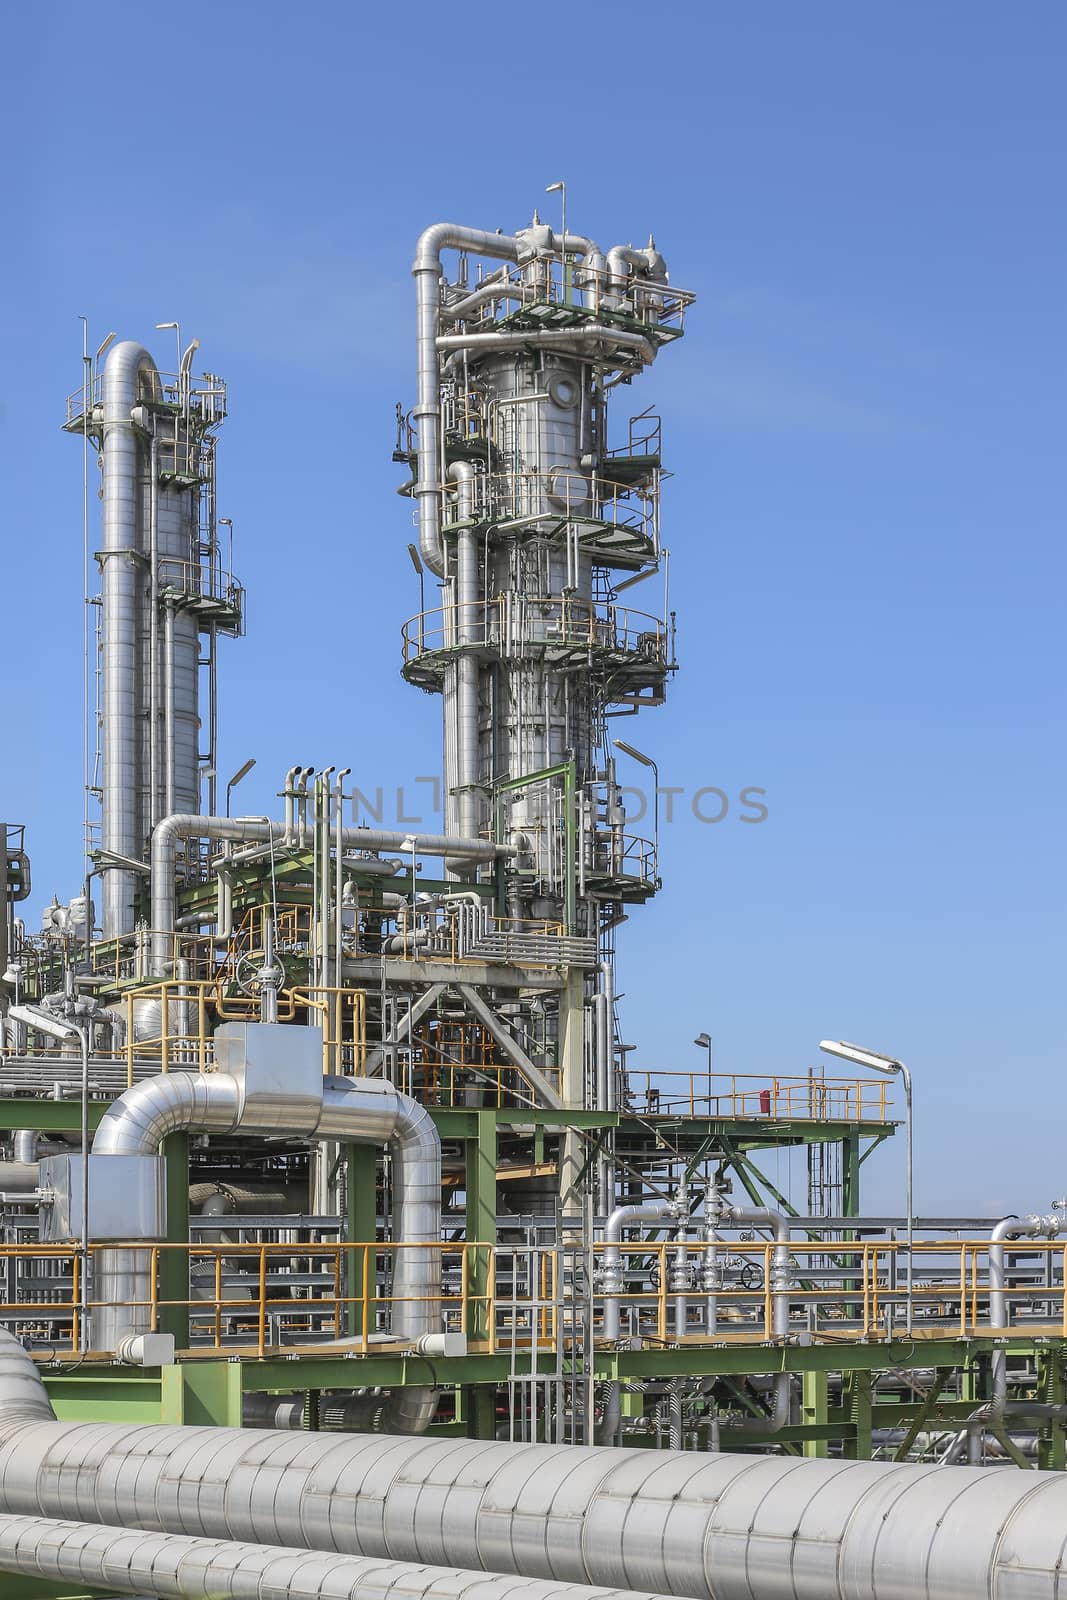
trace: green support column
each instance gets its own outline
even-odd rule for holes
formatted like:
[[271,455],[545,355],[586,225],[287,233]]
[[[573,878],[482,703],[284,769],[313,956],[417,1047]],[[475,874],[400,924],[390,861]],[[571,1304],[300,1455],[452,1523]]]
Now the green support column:
[[[497,1191],[497,1129],[495,1111],[479,1109],[476,1113],[476,1136],[464,1140],[466,1212],[466,1238],[477,1246],[490,1247],[496,1244]],[[472,1297],[468,1318],[467,1334],[470,1341],[485,1340],[490,1332],[490,1311],[483,1296],[489,1293],[491,1254],[490,1248],[480,1248],[469,1252],[466,1270],[467,1283]],[[460,1399],[468,1436],[480,1439],[492,1439],[495,1435],[495,1388],[478,1386],[464,1388]]]
[[222,1361],[199,1361],[161,1368],[161,1421],[168,1424],[240,1427],[242,1420],[242,1371],[240,1362]]
[[[477,1135],[464,1141],[466,1210],[466,1238],[474,1244],[485,1247],[496,1246],[497,1184],[497,1130],[495,1113],[489,1109],[475,1112]],[[471,1300],[467,1332],[472,1341],[487,1338],[489,1331],[487,1299],[490,1282],[491,1247],[471,1250],[466,1270]]]
[[496,1428],[496,1389],[491,1386],[467,1387],[462,1393],[462,1404],[467,1436],[474,1439],[491,1440],[495,1438]]
[[[377,1151],[372,1146],[345,1145],[346,1166],[347,1222],[346,1243],[371,1243],[376,1240],[377,1220]],[[344,1321],[349,1337],[363,1333],[364,1252],[356,1250],[348,1251],[349,1269],[346,1275],[347,1291],[350,1301],[345,1311]],[[371,1263],[371,1288],[373,1292],[373,1263]]]
[[[828,1374],[824,1371],[807,1371],[802,1374],[802,1419],[805,1425],[821,1428],[829,1423],[828,1386]],[[825,1457],[828,1453],[828,1441],[824,1438],[817,1437],[804,1441],[802,1448],[805,1457]]]
[[[560,993],[559,1044],[560,1090],[564,1106],[581,1108],[584,1099],[585,1026],[584,972],[577,968],[567,968]],[[581,1175],[585,1160],[584,1142],[578,1130],[567,1128],[562,1133],[560,1163],[560,1193],[563,1216],[581,1216],[583,1207]]]
[[844,1396],[846,1414],[854,1429],[853,1435],[844,1442],[844,1455],[850,1459],[870,1460],[872,1451],[872,1373],[868,1371],[854,1371],[846,1373]]
[[849,1133],[842,1138],[842,1215],[858,1216],[860,1212],[860,1137],[858,1133]]
[[[160,1331],[171,1334],[178,1350],[189,1348],[189,1256],[186,1250],[173,1248],[162,1251],[160,1256],[159,1291],[161,1301],[173,1303],[161,1308],[159,1316]],[[164,1141],[162,1149],[166,1167],[167,1239],[170,1244],[186,1244],[189,1239],[189,1134],[183,1132],[170,1134]]]
[[[1041,1402],[1063,1407],[1067,1398],[1063,1352],[1057,1348],[1038,1352],[1037,1356],[1038,1394]],[[1064,1424],[1053,1419],[1043,1425],[1038,1437],[1038,1454],[1037,1465],[1039,1469],[1063,1471],[1067,1468],[1067,1441],[1065,1437]]]

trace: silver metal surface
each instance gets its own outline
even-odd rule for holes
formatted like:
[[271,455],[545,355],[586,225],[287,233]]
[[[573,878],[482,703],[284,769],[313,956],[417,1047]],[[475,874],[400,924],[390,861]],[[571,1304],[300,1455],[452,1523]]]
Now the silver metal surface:
[[[90,1157],[88,1168],[89,1212],[92,1238],[96,1241],[164,1238],[166,1233],[165,1168],[161,1158],[144,1155],[128,1155],[104,1161]],[[41,1207],[41,1238],[43,1243],[61,1243],[81,1239],[84,1231],[83,1157],[79,1154],[48,1156],[40,1163]]]
[[308,1549],[511,1573],[558,1582],[607,1585],[706,1600],[901,1600],[1052,1600],[1067,1547],[1067,1479],[1062,1474],[691,1453],[206,1428],[45,1422],[24,1363],[16,1368],[15,1412],[0,1405],[0,1501],[9,1513],[52,1517],[70,1513],[124,1528],[142,1527],[199,1537],[250,1539]]
[[[93,1141],[93,1163],[115,1157],[154,1156],[166,1134],[181,1130],[269,1136],[285,1126],[284,1060],[304,1060],[304,1084],[296,1073],[289,1130],[307,1138],[388,1147],[392,1162],[394,1263],[392,1336],[407,1343],[439,1330],[441,1319],[441,1158],[438,1131],[425,1108],[384,1080],[321,1076],[321,1043],[317,1043],[314,1063],[317,1105],[309,1094],[308,1037],[320,1040],[318,1030],[255,1024],[227,1024],[224,1053],[242,1060],[242,1074],[171,1072],[134,1086],[106,1111]],[[98,1256],[94,1348],[114,1349],[122,1336],[148,1331],[147,1253],[104,1251]],[[379,1424],[402,1431],[428,1426],[438,1403],[434,1390],[411,1388],[395,1391]],[[246,1099],[248,1085],[255,1082],[259,1055],[261,1092]],[[123,1235],[127,1240],[159,1236],[136,1231],[132,1221]]]
[[[149,353],[138,344],[126,340],[111,347],[102,375],[103,425],[101,443],[102,539],[98,558],[101,571],[100,707],[102,752],[101,799],[103,849],[128,858],[142,859],[148,831],[142,749],[143,738],[142,693],[147,664],[142,661],[147,561],[144,438],[135,427],[132,414],[140,399],[161,397],[158,371]],[[102,874],[102,912],[104,937],[117,937],[133,929],[135,873],[112,866]]]
[[129,1530],[105,1525],[0,1515],[0,1571],[34,1578],[47,1577],[124,1595],[143,1596],[149,1592],[160,1600],[458,1600],[607,1600],[667,1600],[663,1597],[478,1572],[293,1550],[284,1547]]
[[[176,925],[176,859],[179,840],[197,838],[247,842],[285,840],[286,823],[256,818],[220,818],[180,812],[163,818],[153,830],[151,844],[152,966],[155,976],[166,976],[171,960],[171,937]],[[486,840],[433,835],[417,835],[417,848],[422,853],[490,861],[515,854],[513,847],[496,845]],[[343,847],[372,850],[403,848],[410,835],[398,831],[354,827],[340,829]]]

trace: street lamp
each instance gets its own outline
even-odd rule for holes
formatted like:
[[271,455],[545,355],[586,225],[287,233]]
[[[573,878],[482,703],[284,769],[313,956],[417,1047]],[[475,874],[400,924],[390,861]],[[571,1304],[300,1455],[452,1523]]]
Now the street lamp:
[[230,800],[231,792],[256,765],[256,758],[249,758],[232,777],[226,785],[226,816],[230,817]]
[[414,543],[409,543],[407,547],[410,559],[420,581],[420,640],[423,619],[425,615],[425,569],[418,548]]
[[705,1032],[701,1032],[693,1041],[696,1046],[707,1051],[708,1092],[709,1108],[709,1117],[711,1112],[713,1073],[713,1042],[711,1036]]
[[615,748],[621,750],[642,765],[652,770],[654,783],[653,797],[654,803],[654,844],[656,855],[656,873],[658,877],[659,819],[658,795],[659,789],[657,764],[652,758],[617,737],[614,741]]
[[9,1006],[8,1016],[60,1041],[79,1039],[82,1065],[81,1142],[82,1166],[81,1179],[82,1201],[82,1314],[80,1330],[80,1348],[83,1353],[88,1347],[86,1326],[89,1286],[89,1125],[88,1107],[89,1087],[89,1029],[35,1006],[18,1004]]
[[567,202],[567,185],[565,180],[561,180],[546,187],[545,193],[561,193],[561,229],[562,279],[562,288],[564,304],[568,301],[567,288],[567,233],[566,224]]
[[177,358],[177,370],[180,369],[182,354],[180,322],[175,321],[156,323],[157,330],[174,330],[176,334]]
[[906,1306],[907,1332],[911,1335],[913,1320],[913,1244],[914,1226],[913,1201],[913,1111],[911,1074],[907,1066],[900,1060],[847,1042],[825,1040],[820,1042],[820,1049],[827,1053],[873,1071],[889,1076],[899,1074],[904,1084],[906,1115],[906,1212],[908,1273]]
[[545,193],[561,193],[561,209],[562,213],[561,224],[561,234],[564,257],[566,253],[566,207],[567,187],[566,180],[561,180],[546,186]]

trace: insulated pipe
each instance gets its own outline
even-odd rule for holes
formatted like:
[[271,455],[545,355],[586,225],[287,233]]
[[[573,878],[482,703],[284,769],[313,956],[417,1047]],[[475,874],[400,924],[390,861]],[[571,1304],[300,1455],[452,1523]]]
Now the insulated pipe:
[[679,1219],[680,1203],[673,1200],[652,1200],[639,1204],[629,1204],[616,1207],[607,1219],[604,1230],[605,1249],[602,1256],[601,1292],[603,1297],[603,1338],[614,1340],[619,1339],[619,1301],[624,1289],[624,1275],[622,1257],[619,1247],[624,1229],[632,1226],[666,1222],[674,1223]]
[[14,1131],[12,1154],[12,1160],[16,1163],[27,1164],[35,1164],[39,1158],[40,1135],[35,1130],[27,1129],[19,1129]]
[[[772,1330],[775,1338],[785,1340],[789,1336],[790,1318],[788,1291],[791,1285],[792,1269],[789,1245],[790,1233],[789,1219],[774,1209],[763,1207],[746,1208],[728,1207],[722,1212],[725,1225],[765,1228],[773,1232],[775,1239],[771,1268],[772,1312]],[[772,1408],[768,1417],[745,1418],[740,1425],[742,1431],[750,1433],[775,1433],[788,1424],[790,1415],[792,1395],[792,1381],[789,1372],[774,1373]]]
[[39,1184],[39,1168],[36,1162],[28,1164],[14,1161],[0,1161],[0,1194],[32,1194]]
[[[1008,1311],[1006,1289],[1005,1242],[1022,1238],[1056,1238],[1060,1228],[1060,1218],[1054,1214],[1044,1215],[1030,1214],[1024,1218],[1008,1217],[999,1222],[992,1231],[988,1253],[989,1267],[989,1314],[992,1327],[1007,1332]],[[1007,1357],[1004,1348],[994,1348],[991,1357],[991,1400],[980,1414],[989,1417],[993,1424],[1002,1424],[1007,1402]]]
[[[439,1136],[427,1110],[383,1080],[324,1077],[321,1105],[299,1120],[297,1106],[290,1111],[301,1137],[388,1146],[393,1162],[393,1228],[398,1248],[394,1267],[392,1333],[396,1340],[412,1343],[437,1330],[440,1320],[440,1252],[441,1165]],[[276,1135],[279,1125],[262,1126],[241,1117],[242,1093],[237,1079],[226,1073],[173,1072],[138,1083],[107,1109],[94,1138],[93,1156],[155,1155],[164,1136],[178,1130]],[[99,1252],[95,1347],[113,1350],[121,1336],[147,1331],[151,1253],[126,1249]],[[427,1426],[437,1406],[436,1392],[420,1389],[396,1390],[383,1419],[385,1425],[403,1429],[424,1418]]]
[[[479,588],[476,539],[473,527],[475,468],[470,462],[460,461],[451,465],[450,472],[459,487],[459,521],[464,524],[457,536],[457,643],[460,647],[457,663],[456,717],[457,721],[457,772],[445,774],[446,787],[453,781],[459,789],[457,810],[460,834],[473,838],[477,828],[477,809],[474,789],[478,776],[479,732],[478,721],[478,662],[467,647],[477,641]],[[445,865],[463,867],[463,860]]]
[[[624,1269],[620,1245],[623,1231],[631,1226],[661,1222],[677,1222],[686,1207],[673,1200],[652,1200],[639,1204],[630,1204],[616,1207],[606,1220],[604,1231],[605,1248],[601,1262],[601,1292],[603,1299],[603,1338],[617,1341],[620,1335],[620,1300],[625,1288]],[[597,1428],[597,1443],[612,1443],[617,1435],[621,1419],[621,1384],[613,1380],[606,1386],[600,1423]]]
[[440,377],[436,343],[440,310],[441,251],[449,247],[473,254],[515,262],[518,258],[518,241],[512,237],[449,223],[437,223],[424,230],[419,239],[412,271],[416,281],[417,311],[417,401],[412,413],[417,429],[417,475],[415,489],[418,511],[420,557],[428,569],[438,577],[444,574],[444,556],[440,531]]
[[12,1410],[0,1404],[0,1502],[9,1514],[64,1517],[71,1513],[111,1525],[211,1538],[248,1539],[299,1548],[512,1573],[561,1582],[613,1585],[700,1600],[898,1600],[951,1600],[980,1595],[1009,1600],[1051,1600],[1067,1553],[1067,1475],[934,1466],[479,1441],[47,1421],[39,1394],[21,1388]]
[[655,347],[647,337],[631,331],[599,324],[588,324],[570,329],[540,329],[536,331],[476,332],[440,336],[436,340],[436,350],[441,351],[476,350],[504,350],[508,349],[569,347],[575,343],[581,344],[593,341],[609,341],[616,347],[631,349],[647,364],[655,359]]
[[586,1587],[464,1570],[294,1550],[290,1548],[227,1540],[211,1540],[68,1521],[0,1515],[0,1571],[96,1588],[123,1595],[143,1596],[149,1592],[160,1600],[457,1600],[615,1600],[667,1600],[615,1589]]
[[[100,378],[103,415],[101,446],[102,541],[98,559],[101,570],[101,658],[100,709],[102,740],[102,849],[138,861],[144,853],[145,774],[143,768],[141,704],[141,645],[146,563],[141,496],[142,446],[131,415],[146,388],[155,399],[160,395],[159,373],[149,352],[135,342],[124,341],[112,346]],[[102,918],[104,939],[120,937],[133,929],[136,874],[127,868],[105,867],[102,872]]]
[[[171,957],[171,939],[176,923],[176,854],[179,839],[194,837],[246,842],[284,840],[286,824],[259,818],[221,818],[178,812],[161,820],[153,830],[151,846],[151,887],[152,909],[151,962],[153,977],[166,977]],[[514,846],[495,844],[484,840],[442,835],[423,835],[417,837],[418,850],[431,855],[455,855],[483,862],[517,854]],[[340,830],[343,846],[367,849],[400,849],[410,835],[393,830],[346,827]]]
[[299,766],[293,766],[287,771],[284,788],[284,806],[285,822],[283,842],[286,847],[293,846],[295,835],[295,780],[302,770]]
[[771,1268],[771,1287],[773,1295],[772,1330],[775,1338],[784,1339],[788,1337],[790,1325],[790,1310],[787,1292],[791,1285],[792,1267],[789,1245],[790,1235],[790,1222],[782,1213],[767,1207],[742,1208],[728,1207],[723,1212],[723,1225],[746,1228],[751,1227],[762,1228],[773,1232],[775,1239]]

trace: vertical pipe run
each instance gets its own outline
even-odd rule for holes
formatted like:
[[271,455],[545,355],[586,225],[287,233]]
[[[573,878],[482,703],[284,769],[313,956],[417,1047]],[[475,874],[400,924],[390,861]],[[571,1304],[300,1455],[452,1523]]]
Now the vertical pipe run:
[[[105,851],[139,860],[145,849],[143,799],[146,781],[142,760],[141,692],[142,688],[141,633],[146,555],[141,488],[145,452],[132,415],[140,398],[160,396],[159,374],[149,353],[138,344],[123,341],[112,348],[105,363],[101,387],[103,415],[101,447],[102,538],[99,559],[102,583],[100,638],[101,673],[100,706],[102,757],[102,844]],[[125,868],[105,867],[102,876],[102,914],[104,938],[115,938],[133,930],[135,874]]]

